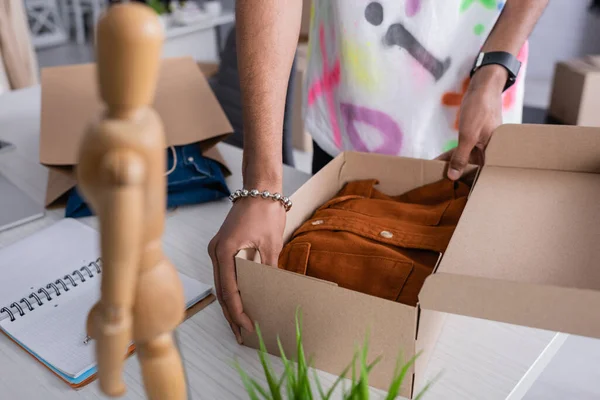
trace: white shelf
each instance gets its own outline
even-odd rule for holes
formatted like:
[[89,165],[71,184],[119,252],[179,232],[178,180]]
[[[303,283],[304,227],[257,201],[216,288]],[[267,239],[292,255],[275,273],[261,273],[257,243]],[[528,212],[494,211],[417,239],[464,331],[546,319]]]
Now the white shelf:
[[210,17],[192,24],[184,26],[168,25],[165,33],[165,37],[167,40],[178,37],[183,36],[203,30],[212,29],[219,26],[234,22],[235,20],[235,15],[231,12],[226,12],[216,17]]

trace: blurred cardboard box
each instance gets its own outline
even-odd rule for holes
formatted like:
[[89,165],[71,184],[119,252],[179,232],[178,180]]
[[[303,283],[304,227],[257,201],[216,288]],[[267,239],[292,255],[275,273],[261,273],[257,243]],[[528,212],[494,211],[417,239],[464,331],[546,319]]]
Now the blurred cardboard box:
[[308,39],[310,28],[310,20],[311,14],[312,0],[303,0],[302,15],[300,33],[300,42],[306,42]]
[[[45,202],[46,207],[60,199],[77,183],[74,171],[77,161],[80,140],[92,122],[99,118],[104,107],[98,95],[95,63],[47,68],[43,69],[41,75],[41,113],[40,162],[49,168],[49,174]],[[160,116],[163,123],[168,146],[176,146],[198,142],[202,149],[202,154],[221,163],[225,167],[224,162],[215,145],[233,131],[231,125],[195,61],[190,57],[164,59],[162,62],[153,106]]]
[[588,126],[600,126],[600,56],[589,56],[585,58],[557,63],[555,69],[549,114],[564,123],[573,125]]
[[203,62],[197,62],[198,66],[205,77],[208,79],[212,77],[217,74],[219,69],[219,64],[217,63]]
[[[400,350],[407,360],[421,352],[400,393],[406,397],[415,396],[424,383],[425,371],[447,314],[451,313],[591,337],[600,338],[600,270],[598,266],[600,249],[600,129],[565,126],[530,125],[503,125],[493,136],[486,153],[486,164],[479,172],[463,214],[447,250],[421,290],[417,308],[341,288],[334,284],[257,263],[257,254],[243,250],[236,258],[237,275],[245,313],[258,323],[269,352],[278,356],[277,335],[287,355],[295,354],[295,312],[299,306],[303,316],[304,349],[316,368],[338,375],[351,361],[356,347],[362,344],[369,330],[369,362],[383,356],[369,377],[369,385],[388,390]],[[294,205],[287,217],[284,240],[288,241],[294,231],[349,181],[377,178],[380,182],[378,189],[390,195],[396,195],[443,178],[447,167],[444,162],[349,152],[343,153],[313,177],[292,196]],[[257,336],[245,333],[244,344],[257,348]]]

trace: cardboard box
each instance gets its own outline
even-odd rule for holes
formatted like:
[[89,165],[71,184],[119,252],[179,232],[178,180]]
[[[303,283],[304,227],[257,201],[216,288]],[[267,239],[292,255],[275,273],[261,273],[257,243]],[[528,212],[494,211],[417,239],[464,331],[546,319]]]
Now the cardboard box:
[[[73,168],[77,163],[79,144],[86,130],[94,120],[99,118],[104,107],[99,98],[96,76],[95,64],[83,64],[42,69],[41,77],[42,96],[41,103],[41,113],[40,162],[50,168],[45,201],[46,206],[51,205],[77,184]],[[204,156],[211,158],[225,165],[215,145],[233,131],[231,125],[195,61],[188,57],[167,59],[162,62],[153,106],[159,114],[163,123],[168,146],[182,145],[199,142]]]
[[292,119],[292,144],[295,149],[309,153],[313,151],[312,138],[309,133],[305,130],[304,123],[304,117],[303,113],[304,103],[305,75],[307,67],[307,44],[300,44],[297,49],[296,56],[296,65],[294,85],[293,96]]
[[302,15],[300,31],[300,36],[299,41],[304,42],[308,41],[308,38],[310,30],[312,0],[303,0]]
[[198,62],[197,64],[204,76],[208,79],[214,76],[218,73],[219,68],[219,64],[217,63],[203,62]]
[[[402,394],[410,398],[423,383],[424,372],[447,313],[451,313],[550,330],[600,338],[600,244],[600,129],[563,126],[524,125],[504,125],[494,134],[486,154],[486,164],[480,171],[463,214],[448,248],[434,272],[426,281],[419,295],[419,306],[412,307],[344,289],[330,283],[256,263],[250,251],[241,252],[236,258],[237,274],[245,312],[260,325],[268,350],[277,356],[276,336],[280,336],[287,354],[295,354],[294,313],[299,305],[302,311],[304,347],[318,369],[337,374],[349,363],[356,345],[362,344],[366,331],[370,332],[370,359],[382,354],[383,359],[372,372],[369,384],[387,390],[399,351],[408,359],[422,350],[411,378],[402,389]],[[372,178],[380,179],[379,189],[388,194],[399,194],[442,178],[446,167],[443,162],[344,152],[292,195],[294,206],[288,214],[284,240],[288,240],[293,232],[321,205],[331,198],[349,181]],[[257,347],[256,336],[245,334],[245,345]]]
[[600,126],[600,56],[590,56],[586,58],[558,63],[555,68],[549,114],[564,123],[573,125],[588,126]]

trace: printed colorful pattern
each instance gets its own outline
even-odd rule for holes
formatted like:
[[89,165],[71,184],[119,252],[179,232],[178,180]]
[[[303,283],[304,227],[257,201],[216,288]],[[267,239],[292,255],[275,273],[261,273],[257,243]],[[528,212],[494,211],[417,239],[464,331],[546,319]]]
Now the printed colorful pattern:
[[[345,149],[424,158],[432,158],[456,147],[460,122],[460,107],[469,85],[467,73],[507,0],[429,0],[428,4],[421,0],[367,0],[359,1],[337,0],[313,0],[308,67],[306,73],[306,89],[305,126],[322,149],[333,156]],[[522,71],[515,85],[502,96],[503,118],[506,123],[518,123],[521,118],[524,76]],[[526,57],[526,48],[518,55],[523,62]]]
[[485,8],[493,10],[498,8],[497,7],[496,0],[462,0],[462,2],[460,6],[460,12],[464,12],[470,8],[473,3],[477,2],[481,4]]
[[368,68],[369,64],[363,61],[372,57],[371,52],[375,49],[371,49],[371,43],[361,46],[348,40],[344,40],[342,48],[342,58],[343,64],[349,73],[348,76],[344,75],[344,79],[349,78],[351,82],[370,92],[376,91],[379,81],[380,74],[374,73]]
[[453,140],[449,140],[444,146],[442,150],[442,152],[447,152],[457,147],[458,145],[458,140],[456,139],[451,139]]
[[448,92],[443,95],[442,100],[442,104],[448,107],[458,107],[457,111],[454,125],[454,129],[458,131],[459,127],[460,110],[460,106],[463,98],[468,88],[470,82],[470,78],[468,76],[463,82],[460,93],[456,92]]
[[[371,1],[365,9],[365,17],[368,21],[374,25],[380,25],[383,21],[383,8],[382,4],[378,1]],[[405,0],[405,12],[408,17],[413,17],[420,11],[421,7],[422,0]]]
[[421,0],[407,0],[406,3],[406,12],[407,16],[412,17],[418,13],[421,7]]
[[321,79],[313,83],[308,92],[308,105],[312,106],[315,102],[317,98],[323,95],[326,101],[335,143],[338,148],[342,148],[342,142],[341,131],[339,126],[336,112],[336,108],[334,96],[334,89],[340,84],[340,59],[336,60],[330,69],[325,40],[325,29],[322,23],[319,28],[319,40],[321,49],[322,63],[322,75]]
[[485,26],[482,24],[476,24],[473,30],[475,34],[475,35],[479,36],[482,35],[485,30]]
[[[346,124],[346,132],[354,150],[362,152],[371,152],[381,154],[396,155],[400,153],[403,135],[397,123],[388,115],[380,111],[358,106],[352,104],[342,103],[340,109],[342,116],[345,120]],[[362,123],[375,128],[380,132],[381,138],[381,144],[376,148],[368,148],[367,145],[360,136],[356,124]]]

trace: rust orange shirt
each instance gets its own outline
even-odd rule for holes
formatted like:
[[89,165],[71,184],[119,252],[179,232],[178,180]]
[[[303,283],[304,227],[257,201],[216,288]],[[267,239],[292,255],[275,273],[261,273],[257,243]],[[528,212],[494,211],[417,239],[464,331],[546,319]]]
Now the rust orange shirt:
[[388,196],[375,189],[376,180],[351,181],[331,200],[319,208],[293,235],[291,240],[284,248],[279,259],[280,268],[336,283],[342,287],[414,306],[418,300],[418,294],[426,277],[431,274],[440,256],[446,249],[466,203],[470,187],[464,183],[445,179],[396,196]]

